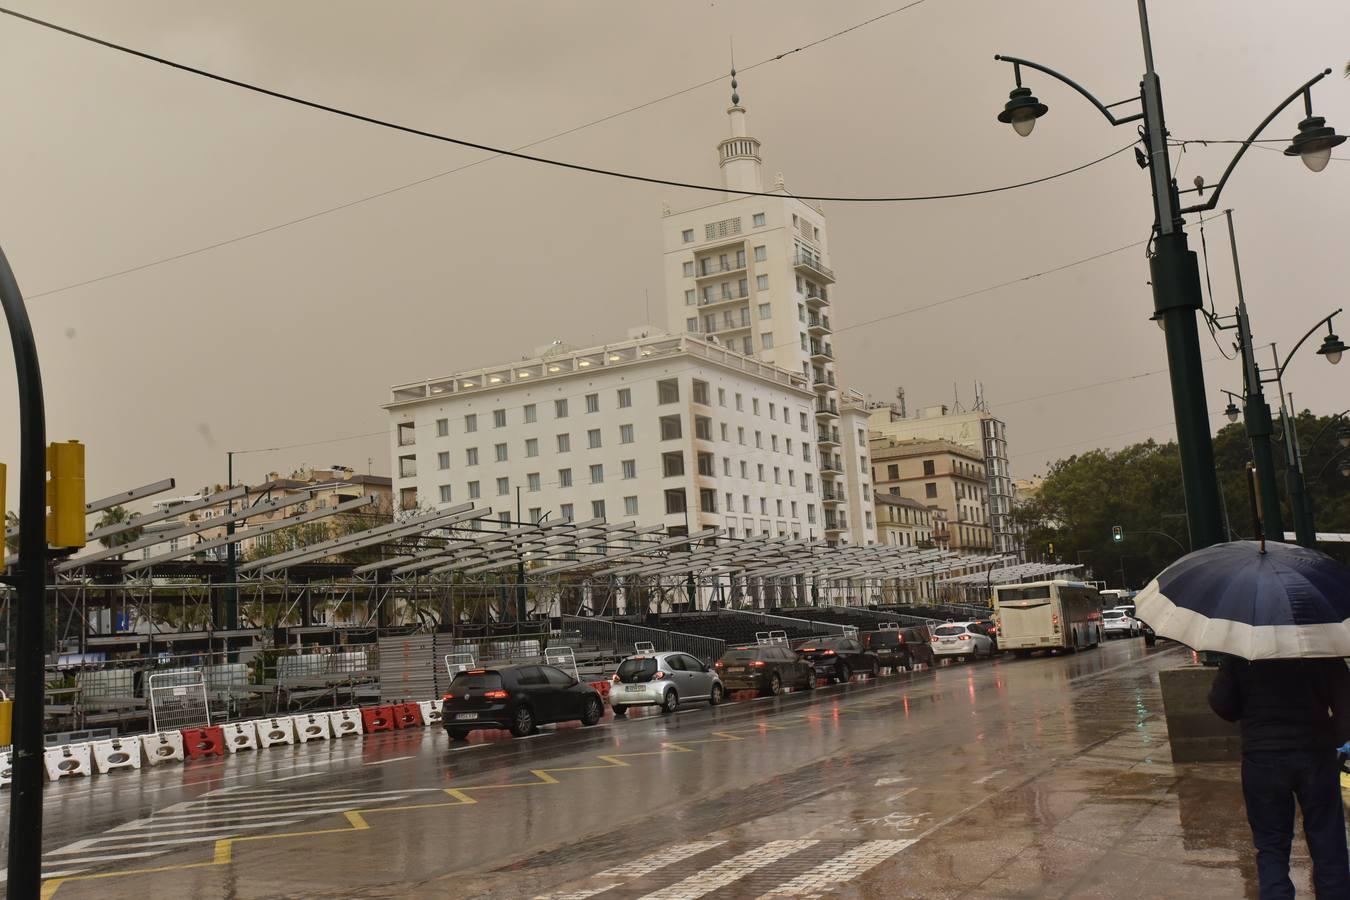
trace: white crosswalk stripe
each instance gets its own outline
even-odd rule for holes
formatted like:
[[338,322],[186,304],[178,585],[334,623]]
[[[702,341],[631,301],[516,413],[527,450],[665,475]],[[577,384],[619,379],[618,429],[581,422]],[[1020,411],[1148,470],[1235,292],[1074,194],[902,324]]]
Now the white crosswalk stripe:
[[619,886],[622,882],[647,876],[661,869],[723,845],[726,841],[703,841],[686,843],[612,868],[599,873],[595,878],[607,880],[606,884],[536,897],[536,900],[585,900]]
[[915,840],[877,840],[867,842],[823,863],[783,884],[761,895],[760,899],[787,897],[816,897],[835,889],[878,865],[913,844]]
[[703,871],[688,877],[677,883],[645,895],[643,900],[696,900],[793,854],[817,844],[817,840],[785,840],[771,842],[717,864]]

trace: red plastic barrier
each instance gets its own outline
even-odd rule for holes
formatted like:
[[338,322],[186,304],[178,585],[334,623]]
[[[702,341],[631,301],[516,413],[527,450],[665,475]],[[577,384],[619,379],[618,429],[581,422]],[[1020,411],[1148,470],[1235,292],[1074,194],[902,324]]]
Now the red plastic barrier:
[[603,700],[608,700],[610,695],[611,683],[608,679],[595,682],[588,683],[599,692]]
[[395,727],[402,729],[418,727],[423,727],[424,723],[419,704],[414,702],[410,703],[399,704],[393,707]]
[[397,727],[396,722],[395,707],[390,706],[361,707],[361,713],[363,728],[366,733],[392,731]]
[[184,749],[189,759],[196,759],[208,756],[225,756],[225,740],[223,730],[220,726],[208,726],[210,727],[181,729],[180,733],[183,739]]

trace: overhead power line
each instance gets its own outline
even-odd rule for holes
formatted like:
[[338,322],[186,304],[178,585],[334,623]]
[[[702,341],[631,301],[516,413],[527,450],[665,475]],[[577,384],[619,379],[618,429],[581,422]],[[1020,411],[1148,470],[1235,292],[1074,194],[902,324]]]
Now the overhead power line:
[[391,121],[297,96],[192,66],[100,38],[5,8],[0,8],[1,13],[110,49],[194,75],[287,102],[368,124],[432,140],[553,167],[641,183],[718,193],[731,193],[738,196],[789,197],[801,200],[860,203],[891,203],[962,198],[1003,192],[1042,183],[1072,174],[1098,164],[1131,148],[1136,141],[1088,162],[1048,176],[996,187],[927,195],[857,196],[816,195],[757,191],[729,191],[723,186],[707,185],[613,170],[518,152]]

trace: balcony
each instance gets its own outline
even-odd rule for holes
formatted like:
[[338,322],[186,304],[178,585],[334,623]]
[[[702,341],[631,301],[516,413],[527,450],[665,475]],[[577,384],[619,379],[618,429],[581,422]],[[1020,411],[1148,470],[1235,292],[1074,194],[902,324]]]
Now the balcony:
[[716,323],[715,329],[707,333],[720,337],[719,338],[741,331],[749,331],[752,326],[752,322],[747,317],[737,322],[728,323],[724,320]]
[[819,393],[828,393],[836,390],[836,383],[834,373],[817,372],[812,375],[813,381],[812,387]]
[[831,330],[830,320],[828,316],[813,314],[808,318],[808,332],[814,337],[818,337],[830,334]]
[[842,520],[833,519],[827,515],[825,520],[824,529],[827,534],[832,533],[839,533],[847,530],[847,527]]
[[837,406],[835,402],[826,401],[823,397],[816,402],[815,411],[817,421],[822,423],[839,418]]
[[738,272],[743,272],[746,268],[746,262],[742,260],[723,263],[717,260],[705,259],[696,268],[695,281],[722,276]]
[[810,344],[810,359],[814,363],[823,365],[833,360],[832,346],[813,341]]
[[843,472],[841,462],[836,458],[830,458],[822,456],[819,466],[820,473],[824,476],[842,476]]
[[846,498],[842,489],[836,489],[829,485],[826,485],[822,492],[821,498],[824,505],[828,507],[836,507],[845,502]]
[[818,429],[817,436],[817,444],[823,449],[837,449],[840,444],[839,433],[837,429]]
[[833,271],[822,264],[820,260],[806,254],[798,254],[794,260],[794,266],[798,271],[815,276],[829,283],[833,283],[835,279]]
[[817,311],[829,303],[828,295],[826,291],[822,289],[817,291],[809,291],[804,298],[806,306],[813,311]]
[[750,296],[749,291],[738,291],[699,293],[698,298],[700,308],[747,300]]

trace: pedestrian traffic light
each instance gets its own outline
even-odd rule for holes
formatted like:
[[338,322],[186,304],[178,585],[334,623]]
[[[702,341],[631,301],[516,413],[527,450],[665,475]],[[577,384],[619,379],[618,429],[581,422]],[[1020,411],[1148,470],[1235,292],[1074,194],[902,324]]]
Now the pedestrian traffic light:
[[1123,528],[1118,525],[1112,526],[1112,542],[1119,543],[1123,541]]
[[49,477],[46,484],[48,513],[47,518],[47,544],[57,548],[77,548],[85,546],[86,540],[85,462],[84,445],[77,441],[51,443],[48,447],[46,463]]
[[1054,556],[1054,546],[1053,542],[1049,542],[1047,546],[1048,546],[1048,555],[1052,557]]

